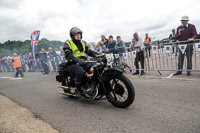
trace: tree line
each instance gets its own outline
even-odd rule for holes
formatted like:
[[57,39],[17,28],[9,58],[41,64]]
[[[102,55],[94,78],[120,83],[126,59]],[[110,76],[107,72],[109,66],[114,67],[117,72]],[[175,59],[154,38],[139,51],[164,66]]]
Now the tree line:
[[[3,43],[0,43],[0,58],[2,58],[6,56],[12,56],[14,52],[15,53],[20,54],[20,53],[24,54],[27,53],[32,52],[31,40],[19,41],[21,40],[17,41],[15,40],[11,41],[9,40]],[[64,44],[64,42],[58,41],[51,41],[45,38],[42,38],[38,43],[37,50],[41,50],[39,49],[44,48],[47,50],[48,50],[48,47],[52,47],[55,51],[59,50],[60,46],[63,46]]]

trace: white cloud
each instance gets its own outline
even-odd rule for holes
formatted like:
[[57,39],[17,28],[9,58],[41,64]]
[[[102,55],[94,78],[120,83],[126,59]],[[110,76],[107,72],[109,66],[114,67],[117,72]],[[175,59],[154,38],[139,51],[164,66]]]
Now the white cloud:
[[122,36],[122,39],[126,41],[130,41],[134,32],[139,32],[140,37],[144,38],[144,35],[147,31],[151,37],[156,37],[156,39],[164,38],[169,36],[171,29],[176,28],[180,25],[180,17],[187,14],[190,18],[190,22],[196,25],[197,31],[200,29],[200,18],[199,11],[200,3],[196,0],[185,2],[181,0],[167,0],[163,1],[159,0],[142,0],[138,1],[128,0],[61,0],[33,0],[35,1],[27,0],[1,0],[0,5],[0,42],[3,42],[7,40],[25,40],[30,38],[31,32],[38,29],[41,30],[41,38],[45,37],[51,40],[59,40],[63,41],[69,38],[69,29],[75,26],[80,27],[84,32],[83,39],[89,42],[94,41],[99,41],[101,34],[105,34],[107,36],[112,35],[115,37],[118,35]]

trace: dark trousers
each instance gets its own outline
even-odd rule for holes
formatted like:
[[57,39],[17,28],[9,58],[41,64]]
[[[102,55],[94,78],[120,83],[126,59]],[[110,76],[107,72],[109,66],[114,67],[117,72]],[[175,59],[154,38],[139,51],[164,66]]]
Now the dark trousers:
[[178,65],[178,71],[182,72],[183,68],[184,58],[186,53],[187,63],[187,71],[190,72],[191,72],[192,68],[192,58],[193,52],[191,51],[186,51],[183,55],[182,52],[179,50]]
[[42,65],[44,69],[44,73],[47,74],[49,74],[49,68],[45,62],[42,62]]
[[145,50],[146,52],[146,56],[148,56],[147,54],[149,53],[149,57],[151,54],[151,47],[149,43],[148,45],[144,45],[146,46]]
[[140,60],[141,65],[141,69],[144,69],[144,53],[142,50],[140,53],[139,51],[136,55],[135,61],[135,65],[137,70],[135,71],[139,71],[139,64],[138,64]]
[[21,67],[17,68],[16,67],[16,72],[15,77],[18,77],[18,74],[20,74],[22,78],[23,76],[24,78],[24,76],[21,70]]
[[76,64],[72,64],[68,66],[67,67],[67,71],[69,71],[72,77],[75,78],[75,84],[80,84],[81,83],[85,73],[85,71],[83,67]]
[[67,71],[69,71],[72,77],[75,78],[75,84],[77,85],[81,84],[86,71],[89,71],[86,69],[88,69],[95,64],[97,63],[94,62],[89,62],[84,65],[82,66],[76,64],[72,64],[67,66]]

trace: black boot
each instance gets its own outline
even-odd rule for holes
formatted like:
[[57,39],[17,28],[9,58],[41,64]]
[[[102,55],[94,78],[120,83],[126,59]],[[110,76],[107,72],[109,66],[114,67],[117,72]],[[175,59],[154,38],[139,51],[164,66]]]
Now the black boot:
[[144,70],[142,70],[140,75],[144,75],[145,74]]
[[80,84],[76,84],[76,87],[75,92],[76,98],[81,98],[81,85]]
[[173,73],[174,77],[176,75],[181,75],[183,73],[181,71],[177,71],[174,75]]
[[135,70],[137,71],[134,73],[131,74],[133,75],[138,75],[139,74],[139,70]]
[[191,75],[191,71],[188,71],[187,74],[187,76],[190,76]]

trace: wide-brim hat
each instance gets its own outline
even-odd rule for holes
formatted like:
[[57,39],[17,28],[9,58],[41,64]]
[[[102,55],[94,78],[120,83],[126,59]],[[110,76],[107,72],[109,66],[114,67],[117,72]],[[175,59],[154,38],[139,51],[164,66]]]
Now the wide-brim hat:
[[189,21],[189,17],[187,16],[183,16],[181,19],[181,21]]

